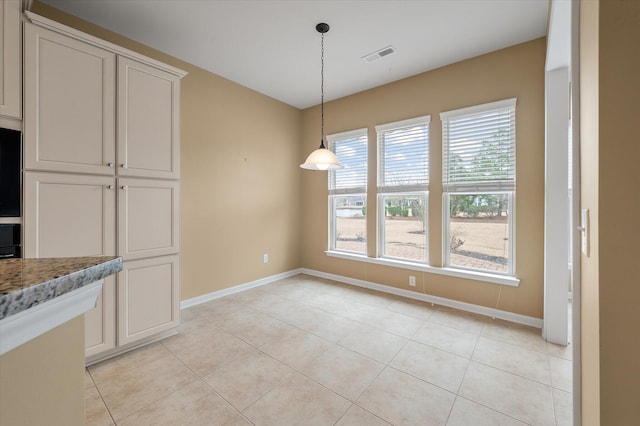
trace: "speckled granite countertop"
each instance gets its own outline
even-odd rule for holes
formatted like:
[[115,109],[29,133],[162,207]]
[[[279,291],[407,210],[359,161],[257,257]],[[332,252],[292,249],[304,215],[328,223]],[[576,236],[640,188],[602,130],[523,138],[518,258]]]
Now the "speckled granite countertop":
[[0,260],[0,320],[57,297],[116,273],[122,270],[122,258],[118,257],[101,256],[94,257],[49,258],[43,259],[10,259]]

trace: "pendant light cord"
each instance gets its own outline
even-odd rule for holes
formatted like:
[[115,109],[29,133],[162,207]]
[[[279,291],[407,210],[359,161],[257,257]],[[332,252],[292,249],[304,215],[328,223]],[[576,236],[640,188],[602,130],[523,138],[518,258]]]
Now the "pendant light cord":
[[324,33],[321,33],[321,144],[320,148],[326,148],[324,144]]

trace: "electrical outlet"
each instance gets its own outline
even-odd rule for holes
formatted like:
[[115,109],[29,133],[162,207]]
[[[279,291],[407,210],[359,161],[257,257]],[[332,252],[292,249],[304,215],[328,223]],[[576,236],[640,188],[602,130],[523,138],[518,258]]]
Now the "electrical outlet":
[[410,286],[415,287],[416,285],[416,281],[415,276],[409,276],[409,284]]
[[267,253],[263,254],[263,263],[266,263],[264,264],[268,263],[269,257]]

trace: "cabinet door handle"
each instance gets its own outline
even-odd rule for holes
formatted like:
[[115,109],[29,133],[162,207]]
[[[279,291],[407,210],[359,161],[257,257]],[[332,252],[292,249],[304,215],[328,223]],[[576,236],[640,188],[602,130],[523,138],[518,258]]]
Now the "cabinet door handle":
[[127,185],[122,185],[121,188],[122,190],[126,190],[128,188]]
[[114,189],[114,185],[106,185],[106,188],[111,190]]
[[127,164],[125,163],[123,163],[119,166],[121,166],[121,168],[125,169],[127,168]]
[[106,165],[108,166],[106,167],[112,168],[114,167],[114,163],[110,162],[109,161]]

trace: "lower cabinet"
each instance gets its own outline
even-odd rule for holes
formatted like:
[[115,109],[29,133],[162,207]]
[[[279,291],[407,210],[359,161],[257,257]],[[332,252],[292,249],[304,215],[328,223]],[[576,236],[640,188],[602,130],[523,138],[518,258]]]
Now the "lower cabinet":
[[118,309],[118,345],[125,345],[157,334],[174,328],[179,325],[179,257],[175,255],[129,261],[124,262],[123,269],[118,275],[118,287],[117,291]]
[[[117,276],[106,278],[95,308],[85,314],[85,342],[87,362],[92,363],[167,334],[179,325],[179,308],[178,201],[179,183],[174,181],[155,181],[131,178],[125,179],[103,176],[24,171],[24,212],[23,216],[24,242],[24,256],[30,258],[121,255],[124,259],[123,269]],[[117,239],[127,251],[117,250]],[[150,256],[138,259],[141,252]]]
[[108,276],[104,281],[102,293],[99,295],[95,308],[85,313],[85,356],[90,357],[115,348],[116,346],[116,335],[115,331],[116,325],[115,282],[115,276]]
[[122,271],[117,274],[117,279],[110,277],[105,280],[102,294],[98,299],[96,307],[85,314],[85,343],[87,362],[92,363],[113,355],[128,347],[135,347],[137,343],[142,343],[155,337],[178,327],[179,323],[179,255],[165,256],[124,262]]

